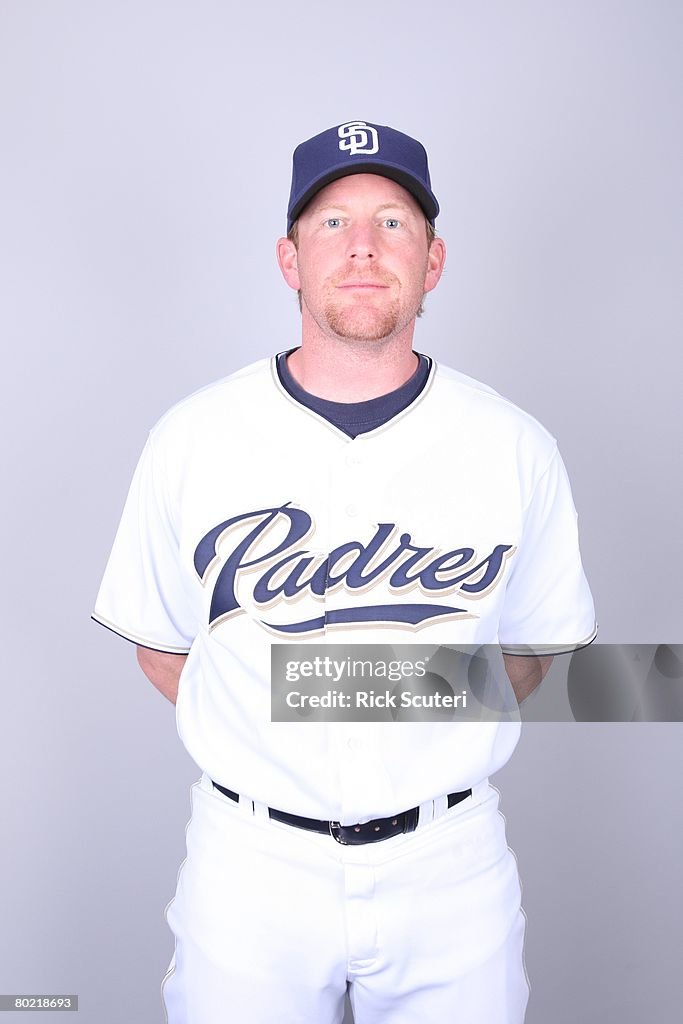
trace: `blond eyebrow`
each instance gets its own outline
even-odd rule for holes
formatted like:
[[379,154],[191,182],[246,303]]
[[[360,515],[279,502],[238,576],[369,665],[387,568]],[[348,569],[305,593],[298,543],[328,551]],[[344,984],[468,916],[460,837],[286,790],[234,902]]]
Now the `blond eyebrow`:
[[399,201],[387,203],[383,204],[377,208],[377,212],[379,212],[388,209],[399,209],[404,210],[410,213],[414,212],[410,206],[404,202],[399,200]]

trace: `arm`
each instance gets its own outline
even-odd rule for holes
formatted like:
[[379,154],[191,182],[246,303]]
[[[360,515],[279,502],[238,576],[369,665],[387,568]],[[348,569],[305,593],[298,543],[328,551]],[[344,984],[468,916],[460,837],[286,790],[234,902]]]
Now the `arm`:
[[188,655],[178,655],[161,652],[138,646],[137,651],[137,660],[143,672],[152,683],[171,703],[175,704],[177,699],[179,678]]
[[506,671],[511,682],[516,697],[519,704],[535,690],[540,684],[548,671],[553,660],[552,656],[523,656],[503,654]]

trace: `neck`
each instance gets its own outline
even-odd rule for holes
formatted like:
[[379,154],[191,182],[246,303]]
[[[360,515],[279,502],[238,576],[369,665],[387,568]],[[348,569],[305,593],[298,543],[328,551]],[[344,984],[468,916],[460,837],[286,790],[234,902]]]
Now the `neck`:
[[348,403],[366,401],[388,393],[402,386],[416,371],[420,360],[412,350],[414,321],[398,335],[378,341],[366,341],[343,339],[327,336],[315,331],[303,331],[301,346],[288,359],[288,368],[299,385],[310,394],[328,400]]

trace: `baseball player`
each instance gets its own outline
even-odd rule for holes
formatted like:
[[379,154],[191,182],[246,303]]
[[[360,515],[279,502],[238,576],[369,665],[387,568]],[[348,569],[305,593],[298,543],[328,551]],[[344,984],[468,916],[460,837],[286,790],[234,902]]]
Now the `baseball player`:
[[271,722],[270,644],[355,644],[499,645],[518,701],[538,686],[552,656],[588,644],[597,634],[593,604],[581,563],[571,489],[555,440],[540,424],[490,388],[413,349],[413,334],[424,296],[437,286],[446,250],[433,228],[438,209],[422,144],[391,128],[356,120],[331,128],[296,147],[286,234],[276,245],[285,282],[300,295],[302,343],[206,387],[172,407],[152,428],[138,464],[92,617],[137,645],[139,663],[154,685],[176,704],[177,731],[202,773],[193,788],[186,856],[167,915],[176,948],[161,990],[168,1024],[329,1024],[341,1021],[347,990],[357,1023],[521,1024],[530,994],[522,955],[525,924],[517,869],[490,777],[508,761],[519,739],[520,721]]

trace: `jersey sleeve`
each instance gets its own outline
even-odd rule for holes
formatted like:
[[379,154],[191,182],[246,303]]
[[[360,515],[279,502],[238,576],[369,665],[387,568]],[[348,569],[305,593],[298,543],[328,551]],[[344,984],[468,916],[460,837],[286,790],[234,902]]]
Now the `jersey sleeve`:
[[189,581],[180,562],[179,545],[160,471],[156,463],[151,434],[138,461],[92,615],[94,620],[138,645],[168,653],[187,654],[199,629],[192,607]]
[[512,654],[557,654],[571,651],[591,643],[597,633],[594,604],[582,565],[578,539],[577,516],[565,467],[556,446],[550,463],[535,487],[526,511],[521,538],[506,590],[503,609],[499,625],[499,643],[504,653]]

